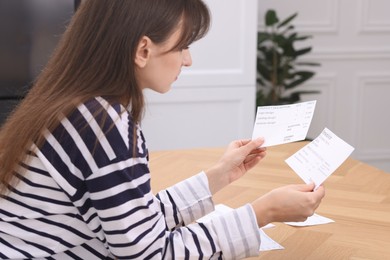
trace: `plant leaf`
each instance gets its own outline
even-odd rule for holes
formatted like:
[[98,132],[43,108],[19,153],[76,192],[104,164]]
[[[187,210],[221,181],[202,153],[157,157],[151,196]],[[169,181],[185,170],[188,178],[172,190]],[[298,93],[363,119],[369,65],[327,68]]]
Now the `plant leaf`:
[[287,18],[278,25],[277,28],[280,28],[284,26],[294,19],[298,14],[299,13],[296,13]]
[[271,40],[272,36],[269,33],[265,32],[258,32],[258,34],[257,38],[258,44],[260,44],[264,42],[264,41]]
[[312,49],[312,47],[307,47],[296,51],[295,54],[295,56],[298,56],[303,55],[310,52]]
[[286,97],[283,98],[287,98],[285,99],[289,100],[289,102],[294,103],[299,102],[301,99],[301,95],[308,94],[317,94],[321,92],[319,91],[298,91],[290,93],[290,95]]
[[264,87],[265,85],[265,81],[263,81],[263,80],[259,75],[257,78],[257,83],[258,83],[260,87]]
[[260,76],[267,81],[270,81],[271,79],[271,72],[268,67],[269,66],[265,66],[259,62],[258,62],[257,66],[257,70]]
[[315,72],[307,71],[299,71],[294,73],[295,75],[296,80],[293,81],[288,84],[285,85],[286,89],[290,89],[295,87],[301,84],[311,78],[315,75]]
[[295,40],[298,41],[306,40],[307,39],[312,38],[312,36],[299,36],[301,37],[296,37]]
[[322,65],[320,63],[312,62],[297,62],[294,64],[301,66],[318,66]]
[[[293,103],[299,101],[301,94],[310,93],[319,93],[316,91],[300,91],[286,94],[284,90],[289,90],[302,84],[314,76],[315,72],[303,70],[299,70],[299,66],[320,66],[320,64],[312,61],[300,61],[299,57],[312,51],[312,47],[300,47],[296,50],[294,46],[297,41],[303,41],[313,37],[309,35],[301,35],[294,31],[295,27],[291,21],[297,17],[298,13],[295,13],[280,21],[275,10],[269,9],[265,15],[265,30],[258,33],[257,56],[257,71],[256,78],[258,90],[263,90],[260,94],[258,91],[257,102],[265,104],[284,104]],[[274,84],[278,89],[273,88]]]
[[286,29],[285,27],[285,30],[279,33],[281,34],[285,34],[290,31],[294,29],[295,27],[293,25],[289,25]]
[[273,40],[279,47],[280,45],[280,47],[285,45],[287,40],[286,37],[285,37],[282,35],[275,35],[274,39]]
[[268,26],[272,26],[278,23],[279,21],[279,20],[275,11],[271,9],[267,11],[265,17],[265,25]]
[[296,51],[294,47],[292,42],[288,42],[283,46],[284,50],[284,55],[288,57],[292,57],[290,58],[294,59],[296,58]]

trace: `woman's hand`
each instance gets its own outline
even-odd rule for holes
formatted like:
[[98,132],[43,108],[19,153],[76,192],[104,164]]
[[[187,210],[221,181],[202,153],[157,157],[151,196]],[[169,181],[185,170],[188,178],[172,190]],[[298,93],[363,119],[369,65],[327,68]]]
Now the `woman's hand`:
[[269,223],[274,222],[305,221],[309,216],[313,215],[325,194],[324,186],[320,186],[317,190],[313,191],[315,184],[300,184],[298,185],[289,185],[278,188],[271,191],[253,202],[252,205],[256,215],[259,228]]
[[255,166],[261,159],[265,157],[266,153],[266,148],[259,148],[264,142],[264,138],[260,138],[255,140],[237,140],[230,143],[226,150],[224,154],[215,166],[205,171],[209,181],[209,185],[211,193],[213,194],[222,188],[234,181],[238,179],[242,176],[249,170]]

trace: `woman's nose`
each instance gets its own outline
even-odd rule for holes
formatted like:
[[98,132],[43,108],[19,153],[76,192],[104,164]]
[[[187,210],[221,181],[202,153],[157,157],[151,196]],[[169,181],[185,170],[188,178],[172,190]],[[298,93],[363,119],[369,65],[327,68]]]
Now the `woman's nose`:
[[182,62],[183,66],[184,66],[188,67],[192,65],[192,60],[191,56],[190,51],[189,49],[184,49],[183,52],[183,64]]

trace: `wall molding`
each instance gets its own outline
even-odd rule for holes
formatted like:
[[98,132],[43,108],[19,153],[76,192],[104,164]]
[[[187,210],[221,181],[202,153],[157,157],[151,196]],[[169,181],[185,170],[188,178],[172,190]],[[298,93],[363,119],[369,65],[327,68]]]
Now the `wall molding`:
[[[367,148],[367,146],[364,142],[364,135],[362,132],[364,128],[365,124],[363,115],[365,110],[364,104],[367,104],[365,93],[364,95],[365,90],[370,89],[372,92],[372,85],[378,84],[382,84],[385,86],[390,86],[390,69],[389,71],[371,72],[364,72],[358,73],[357,77],[357,98],[355,104],[355,125],[356,127],[354,139],[358,148],[359,152],[357,152],[360,158],[372,159],[375,158],[382,158],[380,159],[388,158],[390,162],[390,148]],[[388,115],[383,115],[386,120]],[[389,95],[386,93],[382,93],[382,95]],[[377,94],[381,97],[381,92]],[[382,112],[387,113],[387,110]],[[368,103],[369,106],[372,103]]]
[[[204,86],[225,86],[248,85],[254,85],[256,76],[256,55],[257,19],[256,12],[253,11],[253,6],[257,7],[257,0],[252,0],[238,1],[232,0],[228,1],[224,0],[207,0],[208,4],[212,13],[213,23],[207,35],[199,41],[194,43],[190,48],[193,62],[193,65],[189,68],[183,68],[180,77],[174,85],[181,87]],[[220,7],[223,5],[230,6],[230,9],[224,9]]]
[[[146,107],[142,125],[145,135],[149,141],[149,147],[151,150],[174,149],[214,146],[225,146],[232,140],[251,137],[255,115],[255,86],[237,86],[236,88],[230,87],[197,86],[193,88],[176,88],[162,95],[147,89],[145,91]],[[190,133],[193,138],[186,136]]]
[[[366,145],[370,140],[364,141],[365,138],[383,138],[383,134],[379,133],[376,134],[375,129],[379,127],[374,125],[373,131],[367,130],[370,132],[369,137],[365,137],[364,128],[366,123],[364,118],[368,117],[363,115],[366,109],[365,105],[370,106],[374,103],[367,102],[365,98],[365,91],[369,88],[371,92],[374,84],[383,84],[383,86],[390,86],[390,70],[387,71],[365,72],[361,72],[357,74],[357,96],[355,104],[354,123],[355,129],[354,133],[355,147],[356,149],[353,155],[354,158],[376,166],[390,172],[390,148],[384,147],[378,147],[378,145],[370,146]],[[387,111],[382,111],[381,116],[383,116],[383,120],[388,120]],[[388,96],[387,92],[382,94],[383,95]],[[377,94],[381,97],[381,92]],[[376,102],[380,102],[377,99]]]
[[297,89],[294,89],[294,91],[301,90],[314,91],[318,91],[321,93],[315,94],[302,95],[302,101],[317,100],[317,103],[314,116],[309,130],[308,137],[313,139],[319,135],[325,127],[333,130],[334,124],[334,119],[333,117],[334,113],[335,101],[332,97],[334,96],[337,78],[337,73],[322,73],[320,74],[316,74],[313,79],[312,79]]
[[313,53],[310,54],[310,58],[306,59],[315,60],[386,60],[390,59],[390,47],[385,47],[371,48],[373,47],[355,48],[340,47],[332,48],[323,48],[320,47],[313,49]]
[[337,0],[328,0],[327,3],[329,3],[329,8],[327,11],[327,19],[320,21],[321,20],[315,21],[316,20],[306,21],[297,21],[296,23],[296,27],[300,29],[298,30],[300,31],[308,33],[318,33],[337,34],[339,31],[339,14],[340,6],[339,8],[340,2]]
[[359,0],[358,4],[359,12],[360,18],[359,16],[358,27],[358,33],[364,34],[367,33],[377,33],[390,32],[390,19],[388,20],[375,20],[371,18],[369,12],[374,4],[379,2],[375,1],[365,0]]
[[[299,32],[308,33],[316,33],[333,34],[337,34],[339,31],[339,20],[340,0],[327,0],[320,3],[327,3],[329,7],[324,10],[320,10],[327,15],[325,19],[319,20],[304,20],[300,19],[294,20],[294,24]],[[264,24],[258,24],[258,31],[264,30]],[[264,21],[261,18],[260,21]]]

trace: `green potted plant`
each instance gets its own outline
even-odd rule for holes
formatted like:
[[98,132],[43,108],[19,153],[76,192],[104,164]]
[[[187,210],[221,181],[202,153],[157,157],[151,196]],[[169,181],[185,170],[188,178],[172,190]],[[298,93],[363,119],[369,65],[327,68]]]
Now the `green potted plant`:
[[300,35],[294,31],[294,27],[290,22],[297,16],[297,12],[280,22],[275,10],[268,10],[265,15],[265,30],[258,32],[257,55],[257,95],[256,99],[257,106],[284,104],[290,104],[300,101],[300,95],[307,93],[318,93],[318,91],[293,91],[294,88],[302,84],[315,75],[314,71],[307,70],[307,67],[320,65],[319,63],[309,62],[304,62],[300,61],[301,56],[310,52],[313,47],[305,47],[297,50],[294,45],[298,41],[303,41],[312,37],[308,35]]

